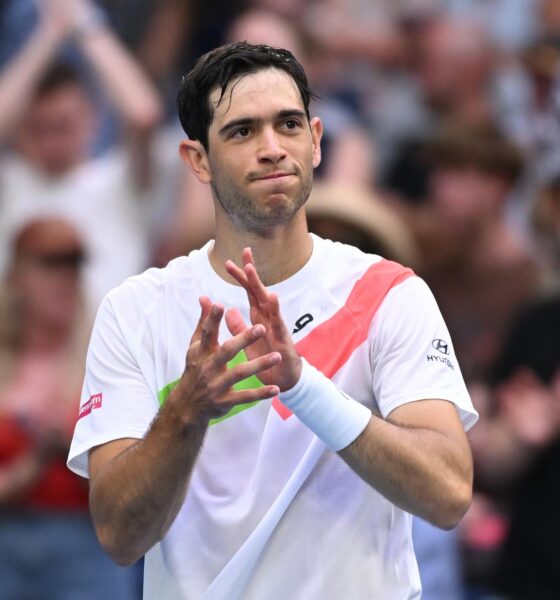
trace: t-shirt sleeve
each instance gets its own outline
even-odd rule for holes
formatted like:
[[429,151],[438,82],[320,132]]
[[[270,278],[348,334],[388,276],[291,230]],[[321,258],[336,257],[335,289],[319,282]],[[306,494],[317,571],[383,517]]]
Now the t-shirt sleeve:
[[158,410],[157,398],[150,388],[131,349],[131,340],[127,339],[122,326],[115,314],[110,297],[106,297],[99,308],[89,345],[86,363],[86,370],[78,418],[68,458],[68,467],[77,474],[88,477],[88,451],[94,447],[116,439],[129,438],[143,438]]
[[372,321],[369,334],[371,363],[373,367],[373,392],[381,414],[385,418],[397,407],[407,403],[424,399],[442,399],[452,402],[456,406],[464,427],[467,431],[477,421],[478,415],[473,406],[459,367],[448,330],[433,295],[423,280],[417,277],[411,277],[390,290]]

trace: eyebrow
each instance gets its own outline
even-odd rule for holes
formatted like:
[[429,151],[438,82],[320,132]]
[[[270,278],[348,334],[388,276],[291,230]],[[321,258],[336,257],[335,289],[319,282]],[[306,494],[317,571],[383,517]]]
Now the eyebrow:
[[[242,117],[228,122],[223,126],[222,126],[218,132],[219,136],[223,136],[233,129],[239,127],[255,125],[263,121],[262,119],[247,117]],[[308,118],[305,112],[299,109],[284,109],[274,115],[275,120],[291,117],[299,117]]]

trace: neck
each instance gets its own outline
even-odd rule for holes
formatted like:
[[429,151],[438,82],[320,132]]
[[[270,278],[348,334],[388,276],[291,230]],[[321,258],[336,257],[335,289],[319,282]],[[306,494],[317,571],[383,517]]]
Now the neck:
[[226,271],[224,265],[225,261],[229,259],[242,267],[242,250],[247,247],[251,248],[259,276],[266,286],[278,283],[290,277],[302,268],[311,256],[313,244],[308,231],[304,212],[302,208],[294,219],[287,225],[279,226],[258,232],[238,232],[228,220],[220,219],[217,214],[215,242],[209,253],[209,260],[215,271],[226,281],[236,284]]

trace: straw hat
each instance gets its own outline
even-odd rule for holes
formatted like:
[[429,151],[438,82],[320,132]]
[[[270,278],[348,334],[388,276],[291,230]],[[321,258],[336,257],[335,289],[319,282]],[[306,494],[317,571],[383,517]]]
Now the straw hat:
[[417,266],[419,261],[419,256],[413,236],[409,229],[399,214],[370,191],[364,188],[332,183],[315,183],[306,206],[306,211],[311,231],[314,231],[314,223],[319,219],[326,219],[339,225],[345,225],[366,235],[371,242],[373,247],[379,248],[379,253],[385,257],[402,263],[409,266]]

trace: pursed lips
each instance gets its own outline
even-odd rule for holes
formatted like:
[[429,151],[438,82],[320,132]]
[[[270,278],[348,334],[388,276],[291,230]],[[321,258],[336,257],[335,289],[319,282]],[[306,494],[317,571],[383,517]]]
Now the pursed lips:
[[276,173],[272,173],[250,178],[253,180],[264,180],[277,179],[285,177],[294,175],[294,173],[284,172],[280,172]]

